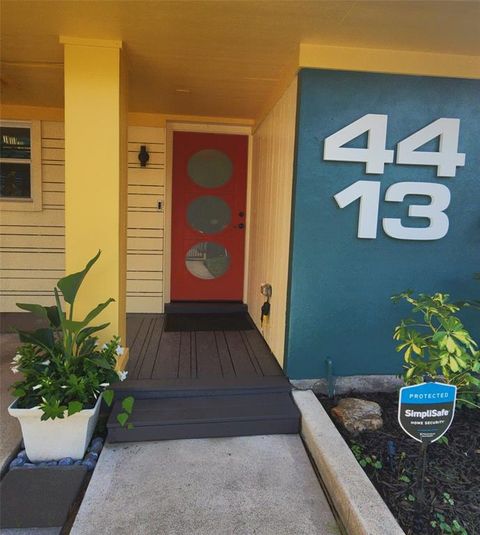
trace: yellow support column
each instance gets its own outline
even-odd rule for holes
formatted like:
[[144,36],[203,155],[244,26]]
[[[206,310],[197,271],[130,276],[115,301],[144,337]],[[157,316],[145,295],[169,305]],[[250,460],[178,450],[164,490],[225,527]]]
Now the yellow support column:
[[65,253],[67,274],[81,270],[100,248],[103,254],[89,273],[78,295],[75,307],[75,317],[80,320],[93,307],[112,296],[115,300],[97,319],[96,323],[110,322],[110,326],[101,334],[104,340],[118,333],[125,345],[126,323],[126,269],[127,165],[127,113],[125,71],[122,67],[122,57],[121,42],[60,37],[65,50]]

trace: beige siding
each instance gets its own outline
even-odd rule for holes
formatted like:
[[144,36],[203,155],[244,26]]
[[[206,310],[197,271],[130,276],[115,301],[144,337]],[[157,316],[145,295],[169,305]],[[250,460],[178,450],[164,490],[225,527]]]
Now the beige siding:
[[286,320],[286,308],[289,254],[291,205],[292,195],[297,85],[296,79],[290,86],[256,131],[253,137],[251,202],[249,223],[250,229],[247,302],[250,314],[260,329],[260,309],[264,299],[259,290],[261,283],[266,282],[272,284],[273,292],[271,300],[271,316],[263,331],[264,337],[280,363],[283,363]]
[[56,282],[64,273],[64,134],[63,123],[43,121],[41,128],[42,199],[43,205],[41,211],[2,211],[0,222],[0,311],[18,311],[15,302],[36,302],[44,304],[52,304],[52,289]]
[[[165,129],[156,127],[129,127],[128,136],[128,218],[127,241],[127,312],[163,312],[164,208],[158,210],[158,202],[162,202],[162,208],[165,204]],[[138,154],[141,145],[146,145],[150,157],[147,167],[141,168],[138,159]]]
[[[64,123],[43,121],[42,126],[42,193],[43,209],[38,212],[3,211],[0,220],[0,312],[18,311],[15,302],[34,302],[50,304],[52,300],[52,289],[55,283],[64,273],[65,260],[64,253]],[[165,173],[165,128],[154,128],[130,127],[129,132],[127,267],[127,312],[160,312],[163,306],[163,239],[164,213],[158,210],[158,201],[164,201]],[[141,168],[137,158],[139,147],[146,144],[150,157],[148,168]]]

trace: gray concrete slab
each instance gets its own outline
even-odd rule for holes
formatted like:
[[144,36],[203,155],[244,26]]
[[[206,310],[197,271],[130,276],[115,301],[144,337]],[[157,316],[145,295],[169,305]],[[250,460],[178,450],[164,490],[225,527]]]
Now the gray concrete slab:
[[298,434],[264,436],[149,442],[108,445],[104,448],[72,529],[71,535],[144,535],[229,535],[334,535],[340,533]]
[[9,415],[7,411],[8,405],[15,399],[10,395],[9,388],[10,384],[19,378],[18,374],[13,374],[11,370],[11,361],[15,354],[17,348],[20,344],[17,334],[0,334],[0,426],[1,430],[0,437],[0,470],[9,459],[12,452],[17,448],[21,438],[21,433],[20,426],[17,419]]

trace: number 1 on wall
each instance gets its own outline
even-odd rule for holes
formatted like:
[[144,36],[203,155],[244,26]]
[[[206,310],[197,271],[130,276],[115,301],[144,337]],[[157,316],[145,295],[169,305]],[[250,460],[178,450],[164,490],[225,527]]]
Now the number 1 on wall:
[[380,191],[380,182],[359,180],[335,195],[334,197],[339,207],[343,208],[360,198],[359,208],[358,227],[357,234],[358,238],[375,239],[377,235],[378,216]]

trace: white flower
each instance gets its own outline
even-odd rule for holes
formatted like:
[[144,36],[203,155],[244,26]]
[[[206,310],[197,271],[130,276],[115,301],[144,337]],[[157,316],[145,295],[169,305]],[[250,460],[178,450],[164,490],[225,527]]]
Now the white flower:
[[107,349],[107,347],[108,347],[106,343],[104,343],[101,348],[103,350]]
[[120,356],[124,354],[124,348],[119,345],[118,345],[116,349],[116,353],[119,357]]
[[17,366],[12,366],[11,369],[11,371],[15,374],[19,372],[19,367]]
[[117,374],[120,380],[120,381],[124,381],[126,378],[128,374],[128,372],[126,371],[117,371]]
[[107,383],[103,383],[99,385],[102,387],[108,387],[109,385],[109,383],[105,382]]
[[59,388],[66,389],[67,389],[67,386],[65,385],[61,385],[61,387]]
[[40,364],[47,366],[50,364],[50,360],[48,359],[44,361]]
[[17,353],[13,359],[13,362],[17,363],[21,360],[22,356],[21,355]]
[[34,386],[33,385],[32,390],[37,390],[41,388],[43,386],[40,384],[38,384]]

